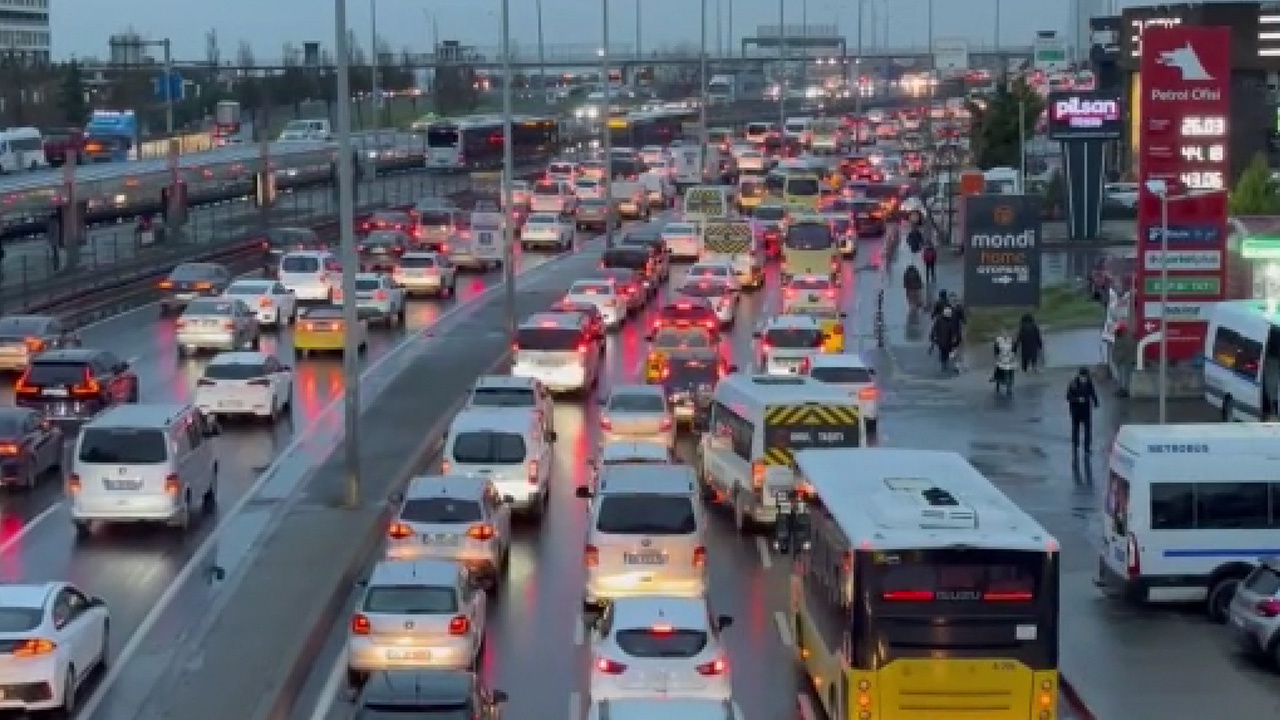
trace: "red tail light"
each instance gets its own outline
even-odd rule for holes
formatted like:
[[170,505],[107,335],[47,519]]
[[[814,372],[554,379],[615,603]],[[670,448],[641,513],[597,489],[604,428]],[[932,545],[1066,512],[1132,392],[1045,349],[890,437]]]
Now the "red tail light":
[[1273,618],[1280,616],[1280,599],[1274,598],[1266,598],[1258,602],[1255,607],[1255,611],[1260,617]]
[[607,431],[612,431],[612,423],[610,419],[603,417],[600,420],[600,425],[602,430]]
[[597,547],[593,545],[586,545],[583,552],[584,565],[589,568],[598,566],[599,562],[599,551]]
[[830,289],[826,291],[826,294],[827,298],[832,299],[836,298],[836,293],[834,289]]
[[898,590],[886,592],[882,594],[882,599],[886,601],[895,602],[928,602],[934,600],[934,592],[927,590]]
[[174,284],[170,281],[162,281],[157,284],[158,289],[172,289]]
[[661,420],[660,427],[660,431],[667,431],[671,429],[673,423],[671,418],[665,417]]
[[164,488],[165,494],[175,497],[180,496],[182,489],[182,485],[180,477],[176,474],[170,474],[165,477]]
[[371,624],[367,616],[358,613],[353,615],[351,619],[350,630],[353,635],[365,636],[371,634]]
[[223,320],[221,326],[224,330],[234,330],[234,321],[228,320]]
[[29,370],[23,373],[18,379],[15,384],[15,394],[22,395],[35,394],[39,394],[39,388],[28,383]]
[[586,355],[589,349],[588,344],[584,342],[579,344],[577,348],[577,352],[581,355]]
[[596,660],[595,666],[596,670],[602,673],[612,675],[618,675],[624,673],[627,667],[626,665],[606,658],[601,657]]
[[1126,569],[1127,573],[1130,578],[1136,578],[1140,576],[1141,572],[1140,555],[1136,536],[1130,533],[1127,538],[1127,554]]
[[694,549],[692,560],[693,567],[705,567],[707,555],[706,548],[702,546],[699,546]]
[[14,443],[0,443],[0,456],[15,456],[19,455],[21,451],[21,447]]
[[395,522],[390,525],[388,529],[388,537],[397,540],[402,540],[410,538],[414,534],[412,529],[409,525],[399,522]]
[[32,353],[37,353],[42,351],[45,347],[45,343],[41,338],[29,337],[25,339],[24,343],[28,351]]
[[716,676],[724,674],[727,670],[727,664],[722,658],[717,660],[699,665],[695,668],[698,673],[703,676]]
[[485,541],[489,540],[495,537],[495,530],[492,525],[482,524],[470,528],[466,533],[468,537],[474,540]]
[[799,372],[806,374],[810,371],[811,365],[809,358],[806,357],[801,359],[799,366]]
[[11,651],[14,656],[21,657],[32,657],[53,654],[56,650],[57,646],[54,641],[46,639],[38,639],[34,638],[23,641]]
[[459,615],[452,618],[449,623],[448,630],[449,634],[455,636],[467,635],[471,629],[470,619],[463,615]]
[[84,372],[82,382],[72,387],[71,392],[72,396],[98,396],[101,392],[101,388],[90,370],[86,368]]
[[274,305],[274,301],[269,297],[261,297],[258,303],[259,307],[265,309],[270,308]]
[[538,475],[539,473],[539,465],[537,460],[530,460],[528,468],[528,483],[531,485],[537,485],[539,481]]

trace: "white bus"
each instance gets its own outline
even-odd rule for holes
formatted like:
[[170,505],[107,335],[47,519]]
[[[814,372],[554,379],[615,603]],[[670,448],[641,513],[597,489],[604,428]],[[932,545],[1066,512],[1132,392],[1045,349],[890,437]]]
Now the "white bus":
[[1280,386],[1280,315],[1275,304],[1257,300],[1219,301],[1211,312],[1205,343],[1203,368],[1205,400],[1219,411],[1223,421],[1255,421],[1276,419],[1280,415],[1277,411],[1277,391]]
[[[497,169],[502,167],[504,147],[504,121],[502,115],[479,115],[433,122],[426,130],[427,168],[445,170],[480,169]],[[512,119],[512,131],[514,138],[512,150],[516,164],[551,159],[559,149],[559,125],[556,119],[547,117],[517,116]]]
[[1213,620],[1224,621],[1238,582],[1248,574],[1258,558],[1280,554],[1280,424],[1214,424],[1124,425],[1116,436],[1110,458],[1110,472],[1103,516],[1100,572],[1102,584],[1114,594],[1135,602],[1154,603],[1202,602]]
[[10,173],[22,170],[31,170],[47,166],[43,138],[39,130],[33,127],[21,127],[0,130],[0,173]]

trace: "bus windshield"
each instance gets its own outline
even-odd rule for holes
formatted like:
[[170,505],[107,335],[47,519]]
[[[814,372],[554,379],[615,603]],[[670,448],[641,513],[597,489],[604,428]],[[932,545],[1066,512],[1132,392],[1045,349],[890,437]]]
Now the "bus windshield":
[[902,607],[903,602],[916,608],[920,603],[944,605],[949,608],[986,613],[990,607],[1011,608],[1033,604],[1037,597],[1046,565],[1045,553],[1013,550],[967,549],[948,548],[923,550],[899,550],[874,553],[871,559],[870,580],[871,601],[885,609]]
[[784,242],[785,247],[794,250],[809,251],[830,250],[834,244],[832,233],[827,225],[814,223],[795,224],[788,228]]
[[799,196],[804,197],[815,196],[820,193],[820,183],[817,178],[809,177],[790,178],[787,182],[785,192],[789,195]]
[[459,143],[459,132],[456,128],[450,127],[443,127],[439,128],[433,127],[427,131],[427,143],[428,147],[437,148],[450,148],[457,147]]

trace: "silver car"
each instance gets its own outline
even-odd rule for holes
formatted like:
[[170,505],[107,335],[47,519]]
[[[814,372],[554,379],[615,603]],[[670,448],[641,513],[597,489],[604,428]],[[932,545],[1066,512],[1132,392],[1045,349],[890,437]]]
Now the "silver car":
[[645,384],[617,385],[600,402],[602,408],[600,416],[602,443],[624,440],[636,442],[653,442],[673,449],[675,441],[675,420],[661,386]]
[[455,560],[474,571],[490,589],[496,588],[507,560],[510,543],[510,509],[492,481],[483,477],[445,476],[423,476],[411,479],[397,514],[389,529],[386,554],[389,559],[400,560],[435,558]]
[[423,293],[446,297],[454,295],[456,287],[456,268],[445,254],[433,252],[411,252],[404,255],[392,276],[394,282],[408,294]]
[[1271,557],[1262,559],[1245,580],[1241,582],[1229,607],[1229,618],[1230,624],[1241,644],[1248,652],[1266,656],[1276,668],[1280,670],[1280,558]]
[[218,298],[199,299],[191,301],[176,322],[176,342],[179,354],[191,353],[202,350],[259,350],[260,329],[256,314],[242,299],[222,297]]
[[348,629],[347,646],[348,682],[354,688],[360,688],[371,672],[387,669],[439,667],[463,669],[474,668],[479,660],[487,616],[487,597],[469,570],[462,564],[447,560],[384,561],[377,563],[358,601]]

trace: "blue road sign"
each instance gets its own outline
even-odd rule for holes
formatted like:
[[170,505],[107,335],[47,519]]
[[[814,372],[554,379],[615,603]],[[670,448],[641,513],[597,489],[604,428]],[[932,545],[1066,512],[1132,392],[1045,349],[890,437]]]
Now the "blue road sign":
[[153,79],[153,92],[158,100],[167,102],[171,97],[175,102],[184,99],[184,79],[178,71],[173,70],[168,74],[167,83],[163,72]]

